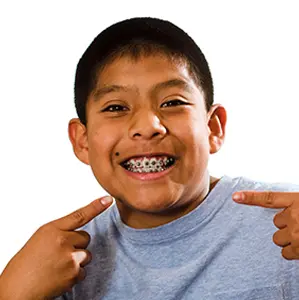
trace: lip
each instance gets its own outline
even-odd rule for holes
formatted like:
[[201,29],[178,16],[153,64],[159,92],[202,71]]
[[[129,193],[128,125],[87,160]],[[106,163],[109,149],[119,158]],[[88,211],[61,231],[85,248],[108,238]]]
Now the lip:
[[150,181],[157,180],[165,176],[170,172],[171,172],[174,167],[175,167],[177,163],[177,159],[174,164],[165,170],[160,172],[150,173],[141,173],[128,171],[127,169],[123,168],[122,168],[127,175],[135,179],[143,181]]
[[139,158],[140,157],[144,157],[148,158],[153,157],[164,156],[173,157],[176,161],[177,159],[177,157],[171,154],[163,152],[158,152],[152,153],[152,152],[150,153],[146,153],[134,155],[129,156],[123,159],[120,163],[121,164],[122,164],[127,161],[134,158],[135,159]]

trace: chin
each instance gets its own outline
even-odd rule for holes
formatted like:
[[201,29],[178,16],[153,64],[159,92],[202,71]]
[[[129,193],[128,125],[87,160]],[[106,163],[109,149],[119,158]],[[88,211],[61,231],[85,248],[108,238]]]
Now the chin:
[[120,206],[117,207],[127,210],[136,211],[143,213],[154,214],[163,214],[170,210],[171,204],[167,202],[164,203],[158,199],[153,200],[147,199],[144,201],[134,201],[134,202],[123,200],[125,199],[117,198],[116,196],[116,198],[120,205]]

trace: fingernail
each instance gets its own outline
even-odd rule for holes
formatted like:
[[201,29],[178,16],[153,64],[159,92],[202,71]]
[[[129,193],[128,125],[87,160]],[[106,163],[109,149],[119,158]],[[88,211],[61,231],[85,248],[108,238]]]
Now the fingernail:
[[105,206],[112,203],[112,197],[110,196],[105,196],[104,198],[100,199],[101,203]]
[[237,202],[243,202],[245,199],[245,195],[242,193],[235,193],[233,196],[233,200],[235,200]]

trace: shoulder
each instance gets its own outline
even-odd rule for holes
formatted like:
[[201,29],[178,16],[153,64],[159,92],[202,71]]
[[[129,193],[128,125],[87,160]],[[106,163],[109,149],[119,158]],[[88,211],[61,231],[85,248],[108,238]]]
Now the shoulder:
[[258,226],[264,230],[265,226],[266,227],[273,231],[275,228],[272,221],[275,214],[282,210],[278,209],[266,208],[258,206],[250,205],[239,204],[232,200],[232,196],[234,192],[241,191],[262,191],[285,192],[299,192],[299,185],[283,182],[271,182],[256,180],[250,178],[244,177],[236,177],[234,178],[226,177],[226,181],[225,185],[229,191],[227,195],[227,200],[224,207],[228,213],[235,214],[239,216],[239,220],[243,225],[247,224],[253,227],[255,223],[260,225]]
[[85,231],[91,236],[92,240],[93,241],[97,241],[99,237],[100,238],[108,238],[108,237],[111,233],[114,227],[113,217],[116,204],[114,203],[103,212],[97,216],[88,223],[79,229]]
[[255,180],[251,178],[245,177],[234,177],[236,178],[231,178],[232,182],[235,182],[235,189],[242,190],[254,190],[261,191],[265,190],[272,191],[291,192],[289,191],[299,192],[299,184],[290,183],[286,182],[274,182]]

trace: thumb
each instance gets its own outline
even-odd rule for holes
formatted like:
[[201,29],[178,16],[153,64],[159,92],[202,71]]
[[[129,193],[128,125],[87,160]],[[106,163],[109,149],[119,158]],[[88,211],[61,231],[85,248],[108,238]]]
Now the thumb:
[[66,231],[74,230],[86,224],[101,213],[112,204],[113,201],[111,196],[107,196],[100,198],[93,201],[89,204],[88,205],[77,210],[73,212],[68,215],[53,221],[52,222],[55,226],[62,230],[68,230]]

